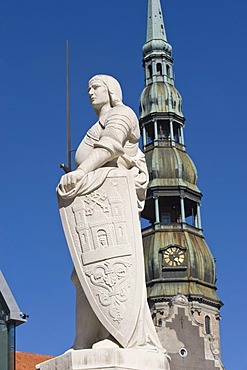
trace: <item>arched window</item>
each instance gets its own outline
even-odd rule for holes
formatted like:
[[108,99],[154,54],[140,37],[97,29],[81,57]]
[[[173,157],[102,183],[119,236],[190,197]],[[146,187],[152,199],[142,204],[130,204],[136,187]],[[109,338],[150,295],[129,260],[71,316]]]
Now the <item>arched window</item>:
[[148,65],[148,78],[151,78],[152,76],[152,65]]
[[156,70],[157,68],[157,75],[161,76],[162,74],[162,67],[161,63],[157,63]]
[[211,325],[210,321],[211,321],[209,316],[207,316],[209,315],[205,316],[205,328],[206,334],[211,334]]
[[98,248],[101,249],[109,246],[108,243],[108,239],[106,231],[104,229],[100,229],[97,231],[98,243]]

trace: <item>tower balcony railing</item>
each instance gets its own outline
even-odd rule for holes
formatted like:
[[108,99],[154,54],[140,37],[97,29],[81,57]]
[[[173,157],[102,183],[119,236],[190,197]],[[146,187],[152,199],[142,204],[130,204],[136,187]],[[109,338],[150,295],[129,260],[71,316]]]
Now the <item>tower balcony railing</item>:
[[153,224],[146,227],[142,229],[142,235],[144,236],[154,231],[160,230],[163,231],[180,231],[185,230],[193,232],[193,233],[201,236],[204,234],[203,233],[202,229],[200,229],[187,223],[175,223],[177,222],[168,224],[157,223]]
[[185,145],[184,145],[180,143],[175,141],[171,141],[163,140],[157,139],[159,140],[155,140],[148,143],[144,146],[143,145],[143,149],[148,151],[154,148],[155,147],[175,147],[182,150],[185,150]]

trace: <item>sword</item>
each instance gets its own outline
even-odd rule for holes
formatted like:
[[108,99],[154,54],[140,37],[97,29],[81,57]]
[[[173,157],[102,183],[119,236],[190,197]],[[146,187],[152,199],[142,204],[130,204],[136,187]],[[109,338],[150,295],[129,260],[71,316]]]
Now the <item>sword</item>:
[[69,70],[69,43],[67,39],[66,41],[66,105],[67,125],[67,165],[64,163],[60,164],[60,168],[62,168],[63,169],[65,173],[71,172],[71,151],[72,153],[71,146],[71,142],[70,123],[70,89]]

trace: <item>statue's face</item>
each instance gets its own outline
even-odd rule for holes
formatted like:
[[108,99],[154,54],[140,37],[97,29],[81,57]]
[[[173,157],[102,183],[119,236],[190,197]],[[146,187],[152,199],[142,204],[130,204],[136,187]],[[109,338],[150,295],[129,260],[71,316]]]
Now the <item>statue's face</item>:
[[108,90],[105,84],[101,81],[96,79],[96,80],[91,81],[89,85],[88,86],[88,91],[91,103],[93,107],[93,108],[100,109],[107,104],[110,104],[110,100]]

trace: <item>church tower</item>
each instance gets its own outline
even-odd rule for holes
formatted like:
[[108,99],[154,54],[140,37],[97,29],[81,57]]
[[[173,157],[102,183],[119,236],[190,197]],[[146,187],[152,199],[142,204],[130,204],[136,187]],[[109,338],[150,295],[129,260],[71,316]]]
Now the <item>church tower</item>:
[[142,230],[144,250],[148,299],[153,317],[161,342],[171,356],[171,370],[185,369],[198,370],[224,369],[221,361],[219,324],[221,303],[216,293],[216,282],[215,261],[204,238],[201,217],[201,193],[197,186],[197,169],[187,153],[184,138],[185,117],[182,112],[182,97],[175,87],[173,65],[172,48],[167,39],[160,0],[148,0],[147,40],[143,47],[143,65],[145,72],[145,86],[140,99],[140,124],[143,140],[143,145],[150,177],[145,208],[141,216],[149,221],[149,225]]

